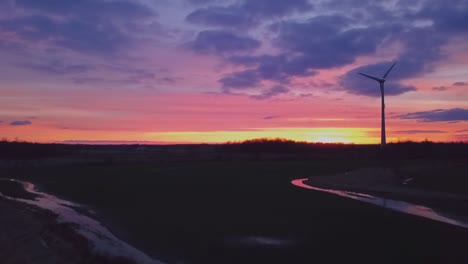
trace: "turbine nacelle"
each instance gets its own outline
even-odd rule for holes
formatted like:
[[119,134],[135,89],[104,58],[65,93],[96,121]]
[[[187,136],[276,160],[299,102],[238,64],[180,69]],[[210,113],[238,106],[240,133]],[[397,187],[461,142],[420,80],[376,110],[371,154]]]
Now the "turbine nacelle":
[[363,73],[359,73],[359,74],[371,79],[372,79],[379,82],[380,83],[384,83],[385,81],[385,79],[384,78],[380,78],[368,75]]
[[384,83],[386,80],[386,78],[391,70],[392,70],[396,63],[396,61],[381,78],[377,77],[376,77],[362,73],[359,73],[359,74],[371,79],[372,79],[380,83]]

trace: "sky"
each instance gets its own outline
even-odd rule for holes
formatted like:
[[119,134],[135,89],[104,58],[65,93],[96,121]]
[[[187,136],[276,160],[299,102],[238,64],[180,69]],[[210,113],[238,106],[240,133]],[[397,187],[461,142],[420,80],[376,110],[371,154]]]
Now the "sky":
[[440,0],[388,1],[358,0],[79,0],[0,0],[0,138],[39,142],[142,142],[165,143],[217,143],[267,137],[316,142],[338,142],[363,144],[380,142],[380,91],[377,82],[361,76],[360,72],[380,77],[396,62],[385,83],[387,127],[387,141],[468,141],[468,0],[452,0],[449,5]]

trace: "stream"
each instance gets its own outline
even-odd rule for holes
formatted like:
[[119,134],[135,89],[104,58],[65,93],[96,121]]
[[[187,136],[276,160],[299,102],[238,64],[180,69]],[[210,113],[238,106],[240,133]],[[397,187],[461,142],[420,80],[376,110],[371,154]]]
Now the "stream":
[[290,182],[295,186],[316,191],[324,192],[372,204],[385,208],[396,211],[408,214],[430,219],[465,228],[468,228],[468,223],[458,219],[454,216],[449,216],[441,213],[432,208],[403,201],[388,199],[367,194],[349,191],[329,189],[325,189],[312,186],[305,183],[309,178],[305,178],[303,179],[297,179]]

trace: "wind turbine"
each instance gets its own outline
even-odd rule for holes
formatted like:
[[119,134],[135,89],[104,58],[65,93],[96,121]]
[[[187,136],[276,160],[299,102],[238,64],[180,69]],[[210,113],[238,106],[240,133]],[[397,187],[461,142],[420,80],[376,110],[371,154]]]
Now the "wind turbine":
[[376,81],[379,82],[380,86],[381,96],[381,116],[382,114],[381,121],[381,148],[384,148],[386,144],[385,120],[385,111],[384,90],[384,84],[389,73],[393,68],[395,66],[396,62],[395,62],[381,78],[376,77],[368,75],[363,73],[359,73],[359,74]]

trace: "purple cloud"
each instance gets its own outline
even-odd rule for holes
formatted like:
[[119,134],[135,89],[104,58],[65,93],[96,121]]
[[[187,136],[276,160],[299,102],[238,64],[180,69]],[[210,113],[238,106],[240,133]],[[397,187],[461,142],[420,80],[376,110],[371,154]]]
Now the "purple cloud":
[[455,86],[468,86],[468,82],[456,82],[451,85]]
[[223,1],[224,0],[185,0],[185,1],[194,5],[199,5],[211,3]]
[[237,89],[250,88],[259,85],[261,79],[256,71],[252,70],[245,70],[247,71],[236,72],[225,77],[219,80],[219,82],[223,84],[222,85],[224,89],[232,89],[230,88]]
[[[287,83],[292,76],[313,76],[320,69],[328,69],[352,63],[359,56],[374,52],[381,41],[391,30],[398,30],[402,28],[394,25],[347,29],[348,25],[354,21],[343,16],[335,15],[329,16],[318,16],[304,22],[292,21],[285,21],[275,24],[270,28],[277,33],[274,43],[283,52],[277,55],[245,56],[235,56],[226,58],[230,63],[256,67],[251,69],[256,72],[259,80],[273,80],[283,84]],[[415,88],[399,85],[393,85],[388,94],[392,95],[404,92]],[[377,95],[373,89],[368,91],[355,91],[359,93]],[[236,72],[231,75],[236,76]]]
[[415,119],[424,122],[449,122],[468,121],[468,109],[454,108],[452,109],[439,109],[427,111],[408,113],[400,116],[401,119]]
[[285,52],[289,53],[298,54],[295,63],[300,65],[305,68],[320,69],[326,69],[348,64],[353,62],[357,56],[374,52],[381,41],[381,39],[387,35],[390,30],[398,30],[398,27],[393,25],[362,28],[348,28],[349,25],[357,22],[343,16],[335,15],[319,16],[310,19],[304,22],[290,21],[284,21],[273,26],[272,29],[279,34],[274,43]]
[[91,53],[95,55],[113,55],[124,48],[128,48],[135,40],[128,29],[138,30],[137,24],[143,19],[152,19],[157,17],[157,13],[147,6],[140,4],[135,1],[121,0],[117,1],[89,0],[76,1],[70,0],[57,1],[51,0],[38,1],[30,0],[16,0],[15,8],[22,11],[15,16],[9,16],[5,19],[0,19],[0,34],[8,35],[13,34],[18,38],[20,49],[29,50],[32,43],[41,43],[47,49],[56,49],[60,51],[73,51],[81,53]]
[[206,25],[214,25],[220,27],[246,27],[250,26],[255,23],[256,20],[257,19],[243,12],[237,7],[232,6],[228,7],[220,6],[212,6],[214,7],[209,7],[198,9],[191,13],[186,17],[186,21],[192,23]]
[[438,130],[404,130],[400,131],[395,131],[391,133],[400,134],[436,134],[447,133],[446,131]]
[[444,86],[437,86],[439,87],[434,87],[431,89],[438,91],[445,91],[447,88]]
[[10,122],[10,125],[13,126],[18,126],[31,125],[32,123],[31,121],[25,120],[16,120],[18,121],[14,121]]
[[278,85],[269,89],[262,91],[262,93],[258,95],[251,96],[252,98],[260,100],[268,99],[281,94],[288,93],[290,90],[287,88],[283,86]]
[[[432,14],[428,4],[423,8],[418,8],[409,13],[407,4],[398,1],[392,10],[374,1],[363,1],[361,9],[354,9],[355,3],[351,1],[324,1],[317,4],[318,8],[326,6],[336,11],[334,15],[319,15],[306,20],[292,19],[287,19],[271,25],[270,29],[276,36],[273,42],[280,52],[275,55],[235,56],[226,58],[229,63],[252,67],[250,70],[256,71],[259,79],[277,81],[280,85],[287,83],[292,76],[309,76],[318,70],[335,68],[353,63],[359,56],[376,54],[377,48],[396,41],[402,45],[402,53],[395,60],[399,63],[386,84],[386,95],[397,95],[410,91],[415,91],[416,87],[402,84],[402,80],[419,76],[433,70],[436,62],[443,58],[442,48],[447,42],[453,32],[440,30],[447,21],[452,19],[449,14],[453,14],[460,19],[464,18],[461,14],[467,10],[466,5],[445,5],[446,16]],[[355,74],[360,71],[381,75],[386,71],[387,61],[375,64],[367,65],[351,70],[339,79],[339,83],[342,88],[350,93],[369,96],[380,96],[379,89],[371,85],[368,80]],[[435,23],[422,26],[418,25],[413,21],[424,18]],[[376,18],[383,23],[375,23]],[[456,28],[461,33],[465,33],[460,28]]]
[[[372,64],[356,68],[343,75],[339,80],[340,85],[342,86],[344,90],[352,94],[376,97],[380,97],[381,95],[378,82],[374,81],[357,74],[360,72],[379,77],[384,75],[383,74],[387,71],[391,64],[391,62],[384,62],[382,63]],[[421,69],[411,64],[401,63],[399,61],[388,77],[388,80],[385,84],[385,95],[398,95],[407,92],[416,90],[416,87],[400,84],[399,80],[407,76],[412,76],[413,74],[420,73]]]
[[236,33],[228,31],[216,30],[208,30],[199,32],[196,38],[193,42],[188,43],[188,47],[192,50],[198,53],[216,54],[220,54],[252,51],[260,47],[261,43],[257,40],[249,36]]
[[130,40],[121,30],[111,23],[102,23],[98,28],[93,21],[88,21],[73,19],[64,21],[52,19],[46,16],[28,16],[26,17],[16,18],[8,20],[0,20],[0,32],[10,33],[14,33],[25,42],[46,42],[53,46],[67,50],[71,50],[84,53],[103,54],[111,54],[128,45]]
[[432,20],[436,29],[440,31],[444,31],[448,33],[467,32],[468,30],[468,3],[463,0],[456,0],[449,5],[437,0],[427,0],[419,11],[414,16],[420,19],[428,19]]
[[[466,5],[446,5],[432,1],[427,1],[418,11],[410,12],[402,3],[397,3],[396,7],[400,12],[392,12],[400,15],[399,21],[406,21],[407,25],[401,24],[385,30],[385,37],[399,41],[404,47],[403,52],[395,59],[398,63],[388,80],[393,83],[385,86],[390,88],[386,92],[391,95],[397,95],[409,91],[415,90],[415,87],[407,86],[400,83],[400,80],[421,76],[423,74],[434,70],[435,62],[443,58],[444,54],[442,48],[450,38],[451,34],[457,31],[463,34],[462,28],[455,26],[448,30],[441,30],[451,23],[450,21],[455,17],[458,22],[461,14],[468,10]],[[342,76],[340,83],[344,89],[351,93],[372,96],[378,96],[379,92],[377,89],[368,88],[365,78],[356,75],[357,72],[364,72],[369,74],[378,76],[384,73],[385,69],[381,66],[387,63],[379,63],[364,66],[354,69]],[[416,19],[425,19],[432,22],[423,27],[411,26],[411,21]],[[440,91],[445,89],[440,87],[436,89]],[[437,6],[439,11],[433,9]],[[387,17],[383,16],[384,21]],[[466,20],[467,16],[462,19]]]
[[274,17],[283,16],[289,13],[294,12],[304,12],[312,10],[312,6],[308,0],[290,0],[286,1],[282,0],[256,0],[254,1],[244,0],[242,7],[246,12],[255,15],[266,17]]
[[263,119],[268,120],[275,119],[281,117],[278,115],[269,115],[271,116],[267,116],[263,117]]
[[94,68],[92,65],[84,64],[70,64],[63,61],[53,60],[55,61],[37,62],[31,62],[27,63],[27,62],[20,63],[16,66],[29,69],[36,71],[52,74],[57,74],[61,75],[68,74],[76,74],[88,72]]
[[[257,99],[270,97],[282,93],[295,77],[315,76],[320,70],[335,69],[353,63],[362,56],[375,56],[376,52],[384,51],[393,54],[394,50],[384,50],[391,44],[398,43],[397,65],[386,83],[386,95],[397,95],[417,89],[412,86],[403,84],[405,79],[415,78],[432,71],[446,56],[442,49],[454,36],[465,37],[468,31],[468,6],[465,0],[457,0],[449,5],[436,0],[422,0],[416,4],[403,1],[395,1],[390,9],[384,2],[362,0],[357,7],[353,0],[334,0],[314,1],[298,0],[184,0],[198,6],[167,3],[167,16],[160,17],[152,7],[160,5],[159,1],[119,0],[61,0],[9,0],[10,5],[0,4],[0,36],[13,36],[0,44],[0,48],[19,44],[22,49],[12,56],[11,63],[6,60],[5,64],[22,67],[41,73],[63,75],[72,82],[96,86],[125,85],[156,83],[174,83],[170,73],[160,76],[151,71],[153,56],[148,56],[147,61],[134,60],[155,50],[167,51],[183,43],[195,27],[200,31],[185,47],[199,54],[216,55],[239,70],[217,78],[224,92],[252,87],[259,87],[265,80],[273,86],[258,91]],[[382,62],[352,69],[337,81],[343,90],[353,94],[372,96],[381,96],[377,84],[356,74],[360,71],[381,76],[390,62]],[[173,22],[180,21],[180,17],[164,21],[174,27],[174,38],[169,42],[153,41],[159,33],[155,28],[156,20],[173,16],[184,16],[190,27]],[[123,71],[106,68],[97,56],[103,56],[106,60],[112,58],[112,63],[127,65]],[[150,70],[140,73],[132,72],[144,67]],[[447,88],[441,86],[432,88],[439,92]],[[467,82],[455,82],[454,86],[464,86]],[[262,46],[259,40],[272,42]],[[141,49],[130,49],[138,44]],[[265,48],[265,53],[261,53],[260,47]],[[162,59],[156,63],[165,63]]]
[[[228,57],[227,59],[230,63],[245,66],[254,66],[253,68],[239,72],[235,72],[220,80],[224,87],[236,87],[253,86],[258,84],[263,80],[268,80],[278,82],[280,86],[289,83],[290,77],[297,76],[314,76],[317,72],[309,69],[309,67],[305,66],[302,61],[299,61],[294,58],[289,58],[285,55],[269,56],[271,55],[264,55],[262,56],[236,56]],[[241,84],[245,82],[240,78],[247,77],[245,81],[246,85],[236,85]],[[234,86],[232,84],[231,80],[235,80]]]
[[186,21],[193,23],[210,26],[237,28],[242,28],[254,26],[268,19],[281,17],[292,12],[303,12],[311,10],[312,8],[311,4],[306,0],[291,0],[287,1],[281,0],[258,0],[252,1],[244,0],[237,4],[225,6],[211,6],[198,9],[192,12],[186,17]]
[[112,17],[117,16],[129,18],[139,18],[153,16],[157,14],[147,6],[145,6],[135,1],[122,0],[116,1],[90,0],[82,0],[78,1],[72,0],[63,0],[59,1],[51,0],[43,0],[39,1],[31,0],[16,0],[16,6],[26,9],[44,12],[44,13],[63,16],[81,16],[98,18],[98,16],[102,18],[112,16]]

